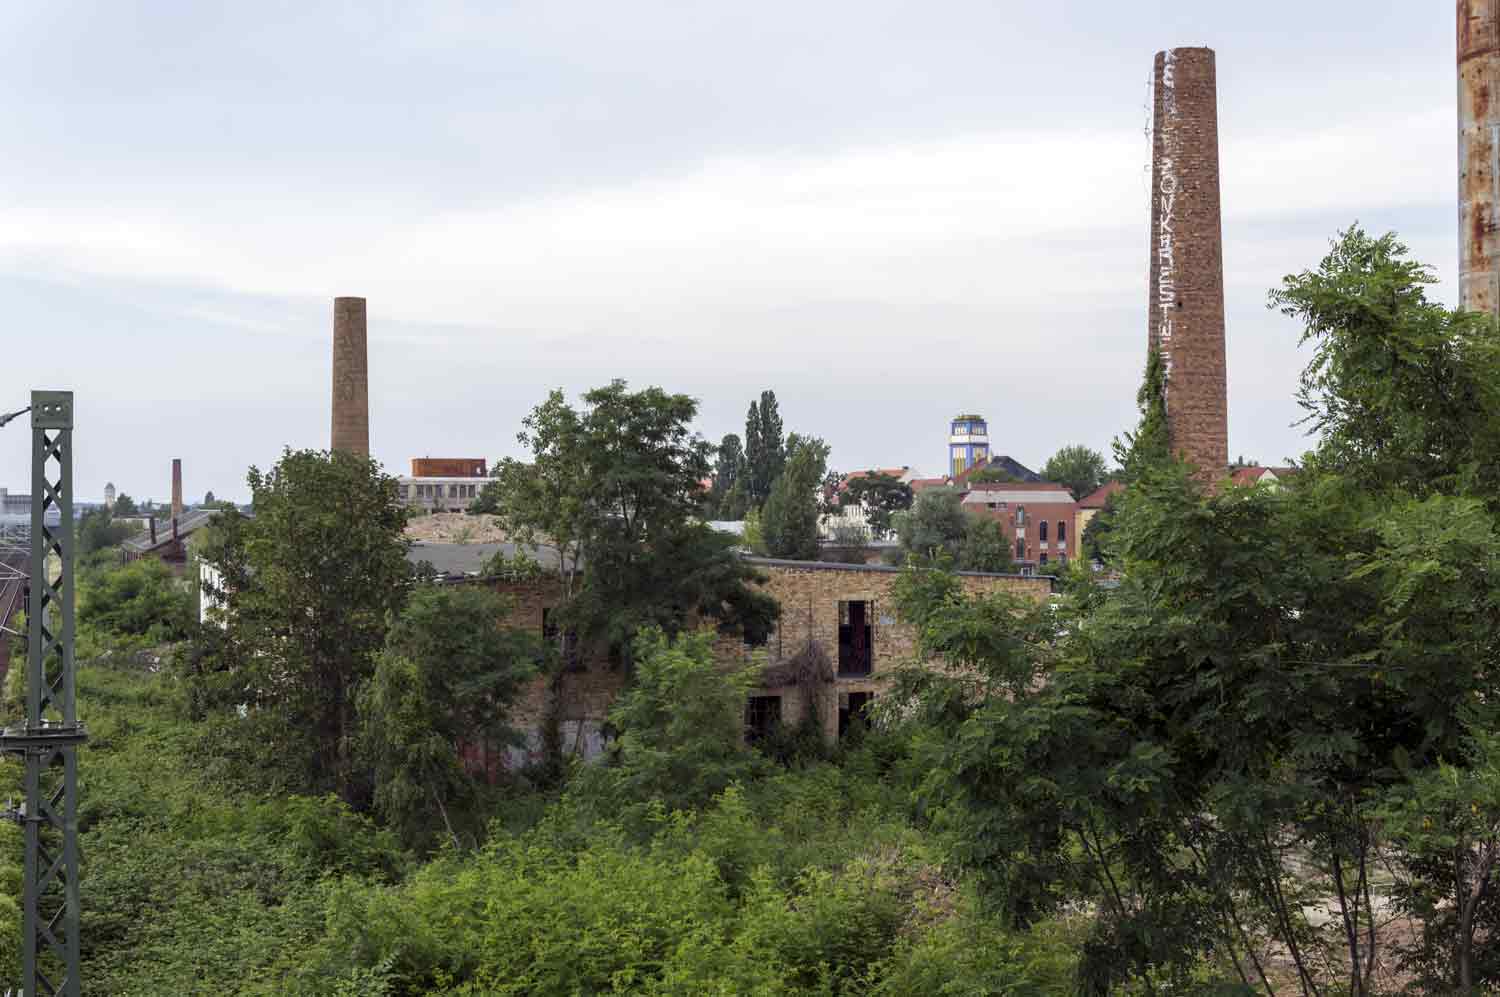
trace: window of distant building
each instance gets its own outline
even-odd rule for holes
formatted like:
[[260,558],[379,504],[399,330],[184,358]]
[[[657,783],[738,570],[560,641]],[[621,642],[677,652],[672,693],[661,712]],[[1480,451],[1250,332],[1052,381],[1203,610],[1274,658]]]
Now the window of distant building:
[[1056,538],[1060,543],[1065,542],[1067,538],[1066,531],[1066,522],[1061,520],[1057,522]]
[[1048,539],[1048,522],[1044,520],[1039,521],[1038,536],[1039,541],[1045,543]]
[[403,500],[407,499],[409,495],[409,486],[404,484],[398,486],[399,497]]
[[1025,555],[1025,543],[1024,538],[1018,538],[1016,541],[1016,559],[1024,559]]
[[838,674],[846,676],[853,675],[867,675],[871,673],[873,660],[873,624],[874,620],[873,603],[866,601],[853,600],[839,602],[839,641]]
[[1042,552],[1039,556],[1039,563],[1044,565],[1048,563],[1048,554]]
[[745,712],[745,735],[746,741],[753,744],[769,736],[781,722],[781,696],[750,696],[747,701]]

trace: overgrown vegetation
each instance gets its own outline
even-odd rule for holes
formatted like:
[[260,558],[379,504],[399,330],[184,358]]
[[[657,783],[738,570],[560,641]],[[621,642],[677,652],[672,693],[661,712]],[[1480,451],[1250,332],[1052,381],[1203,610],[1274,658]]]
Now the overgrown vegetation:
[[[1300,394],[1320,443],[1280,489],[1212,487],[1170,456],[1159,356],[1148,362],[1139,424],[1118,449],[1127,484],[1099,539],[1120,571],[1115,588],[1072,570],[1054,603],[971,593],[948,566],[965,558],[975,529],[952,494],[930,489],[894,520],[909,558],[892,606],[943,665],[895,669],[870,725],[836,746],[786,731],[748,747],[740,713],[761,666],[717,663],[713,623],[753,615],[722,593],[753,590],[694,521],[709,449],[687,431],[691,399],[610,385],[578,412],[554,395],[527,424],[536,462],[505,471],[506,512],[589,563],[574,621],[597,620],[634,667],[613,711],[607,757],[543,783],[518,772],[490,784],[459,763],[461,747],[510,741],[512,707],[533,669],[559,666],[531,637],[500,628],[508,608],[487,590],[417,584],[405,567],[390,481],[366,460],[292,452],[268,475],[254,474],[255,519],[226,514],[211,547],[232,613],[194,630],[183,584],[157,565],[91,562],[80,585],[81,713],[93,736],[82,750],[85,977],[90,994],[287,994],[1307,995],[1480,994],[1500,988],[1500,716],[1500,499],[1500,354],[1493,322],[1426,301],[1427,275],[1395,240],[1345,232],[1318,269],[1288,277],[1271,302],[1302,322],[1314,354]],[[812,646],[777,665],[777,682],[812,691],[835,684]],[[0,867],[0,943],[17,935],[15,864]],[[768,501],[811,445],[794,439],[767,493]],[[780,415],[757,404],[758,458]],[[503,560],[496,570],[535,580],[535,567]],[[18,831],[4,825],[0,843],[19,856]],[[709,574],[674,582],[666,565]]]

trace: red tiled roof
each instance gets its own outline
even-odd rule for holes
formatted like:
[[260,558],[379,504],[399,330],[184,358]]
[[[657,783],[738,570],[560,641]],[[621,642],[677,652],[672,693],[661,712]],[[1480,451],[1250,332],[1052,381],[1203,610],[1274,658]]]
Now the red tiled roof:
[[1125,486],[1117,480],[1112,480],[1078,502],[1079,508],[1103,508],[1110,497],[1123,491]]
[[927,488],[940,487],[944,486],[948,484],[948,478],[935,478],[915,479],[908,484],[914,492],[919,492]]
[[905,474],[909,469],[907,466],[892,468],[881,468],[851,472],[846,475],[846,480],[850,480],[875,475],[882,475],[890,477],[899,478]]
[[903,476],[909,472],[910,468],[905,466],[894,468],[880,468],[849,472],[844,477],[840,485],[841,492],[850,481],[876,475],[882,475],[900,480]]

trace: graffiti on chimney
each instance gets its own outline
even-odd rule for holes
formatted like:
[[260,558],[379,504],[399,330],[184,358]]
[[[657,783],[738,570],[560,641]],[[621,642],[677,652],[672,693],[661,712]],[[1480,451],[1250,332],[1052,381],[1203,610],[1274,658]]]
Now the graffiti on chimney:
[[1164,53],[1162,73],[1162,108],[1164,119],[1161,124],[1162,150],[1157,195],[1159,199],[1157,243],[1158,269],[1156,291],[1159,313],[1156,341],[1163,365],[1163,400],[1169,392],[1172,367],[1173,316],[1177,305],[1175,246],[1175,206],[1180,188],[1175,162],[1178,133],[1178,112],[1175,88],[1175,51],[1169,50]]

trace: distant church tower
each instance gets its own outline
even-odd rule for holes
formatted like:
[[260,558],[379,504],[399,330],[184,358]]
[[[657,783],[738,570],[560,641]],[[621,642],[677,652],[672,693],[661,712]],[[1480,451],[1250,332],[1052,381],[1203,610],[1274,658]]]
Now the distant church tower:
[[104,504],[106,509],[113,509],[116,498],[116,488],[112,482],[106,484],[104,491]]
[[989,458],[989,448],[987,426],[982,416],[970,414],[956,416],[951,422],[949,442],[948,475],[957,476],[975,465],[987,462]]

